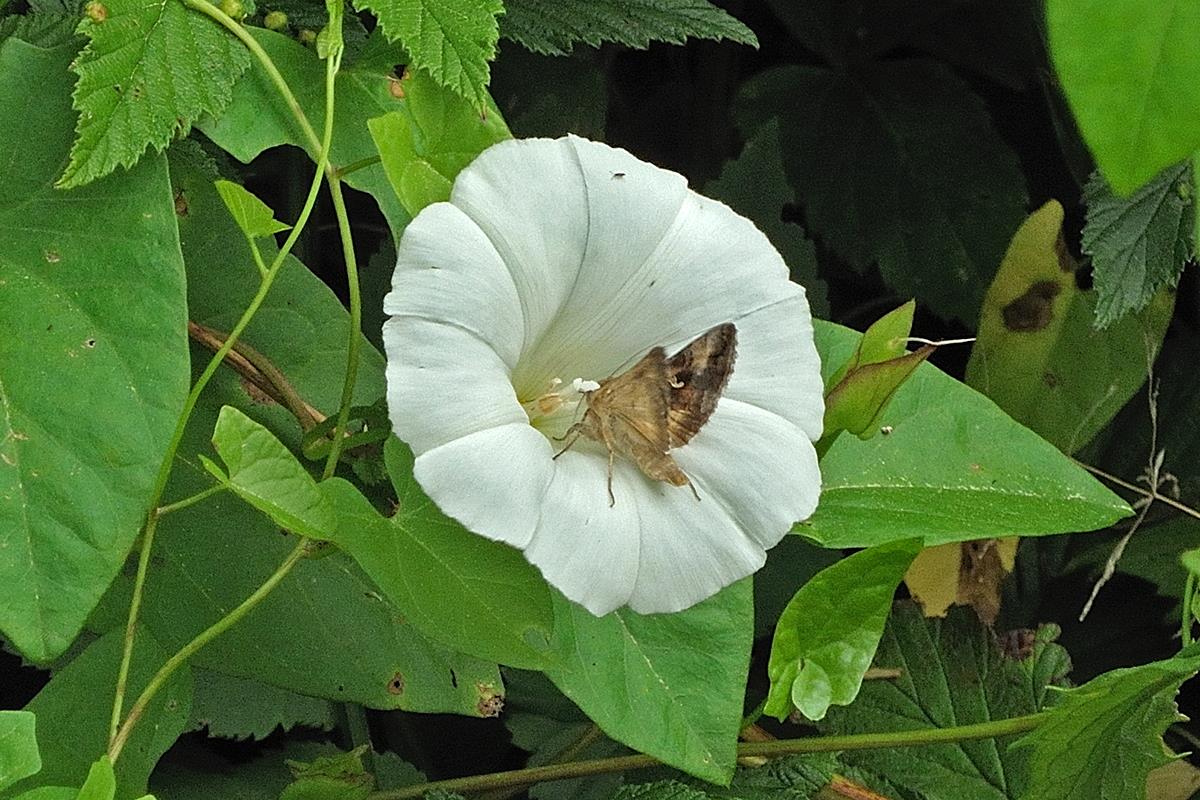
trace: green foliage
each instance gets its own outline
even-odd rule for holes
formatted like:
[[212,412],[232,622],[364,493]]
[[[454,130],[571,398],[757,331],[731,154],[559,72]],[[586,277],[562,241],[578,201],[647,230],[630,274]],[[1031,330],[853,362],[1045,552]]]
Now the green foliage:
[[440,512],[412,477],[412,457],[409,449],[393,438],[386,444],[385,459],[399,505],[390,520],[380,515],[353,485],[334,478],[321,486],[339,518],[336,542],[356,559],[384,593],[421,632],[457,649],[514,666],[543,667],[547,661],[546,645],[553,623],[548,586],[538,573],[514,548],[480,538]]
[[723,10],[704,0],[550,0],[506,0],[500,28],[502,35],[535,52],[553,55],[568,54],[579,41],[596,48],[605,42],[613,42],[630,47],[646,48],[653,40],[681,44],[688,38],[723,39],[758,47],[758,40],[750,29]]
[[969,323],[975,319],[985,287],[1023,215],[1026,198],[1024,183],[1014,155],[995,132],[979,99],[946,66],[927,60],[915,59],[864,64],[853,70],[787,66],[766,71],[746,82],[739,95],[738,125],[747,135],[777,117],[787,177],[804,205],[809,233],[856,269],[863,270],[875,263],[891,289],[903,296],[914,296],[939,314]]
[[560,660],[545,670],[547,677],[610,737],[705,780],[726,783],[734,770],[736,734],[741,725],[742,698],[750,652],[753,608],[750,580],[743,580],[685,611],[674,614],[639,615],[625,608],[598,618],[554,592],[553,648]]
[[502,117],[488,97],[483,115],[467,102],[448,92],[423,75],[408,73],[397,85],[405,100],[401,109],[367,122],[389,182],[406,213],[414,215],[427,204],[449,199],[453,179],[462,168],[489,145],[511,137]]
[[1186,161],[1163,170],[1127,197],[1117,197],[1100,174],[1096,172],[1087,184],[1085,195],[1088,211],[1082,242],[1083,251],[1092,257],[1095,285],[1098,295],[1095,312],[1095,326],[1104,329],[1129,313],[1139,311],[1151,304],[1153,296],[1165,288],[1174,288],[1185,265],[1195,252],[1193,234],[1196,214],[1190,162]]
[[318,488],[316,483],[292,454],[270,431],[231,406],[225,406],[220,411],[212,438],[213,444],[226,465],[228,475],[223,474],[215,464],[201,456],[205,468],[238,496],[270,517],[283,528],[301,535],[319,539],[331,539],[337,524],[332,504]]
[[253,238],[268,236],[290,229],[291,226],[274,219],[273,211],[258,198],[239,184],[224,180],[218,180],[215,185],[217,190],[241,231],[248,237]]
[[71,45],[43,50],[11,37],[0,44],[0,103],[6,109],[0,127],[0,151],[21,155],[0,162],[0,184],[6,187],[0,209],[0,340],[0,390],[4,411],[0,423],[0,589],[0,626],[11,644],[33,662],[47,662],[65,651],[123,562],[145,516],[154,478],[187,388],[183,273],[163,157],[151,157],[130,171],[69,193],[51,188],[70,146],[71,117],[67,66],[75,52]]
[[1173,700],[1181,684],[1200,671],[1200,646],[1191,646],[1170,659],[1106,673],[1081,686],[1065,691],[1047,719],[1018,742],[1030,760],[1030,780],[1026,800],[1139,800],[1145,797],[1147,776],[1152,769],[1172,761],[1160,738],[1168,726],[1181,718]]
[[[1000,651],[991,632],[963,609],[954,609],[946,620],[926,620],[914,606],[902,606],[893,611],[873,663],[879,668],[899,670],[898,677],[866,681],[857,701],[848,708],[833,707],[820,727],[823,732],[852,733],[888,730],[917,730],[983,722],[1038,712],[1055,697],[1050,687],[1060,685],[1070,665],[1064,650],[1053,642],[1056,632],[1045,628],[1032,635],[1028,652],[1015,657]],[[1006,800],[1023,797],[1029,774],[1029,751],[1011,747],[1014,737],[1007,737],[924,747],[846,752],[842,758],[928,800]]]
[[[891,432],[863,442],[840,437],[822,459],[823,495],[816,513],[796,531],[828,547],[869,546],[908,537],[923,537],[926,545],[1008,535],[1030,536],[1102,528],[1131,513],[1126,504],[1053,447],[1006,416],[993,403],[930,365],[922,365],[896,392],[880,420]],[[826,374],[848,359],[858,342],[858,335],[837,326],[820,323],[815,331]]]
[[205,729],[209,736],[233,739],[264,739],[279,728],[285,732],[299,726],[327,730],[334,727],[335,721],[332,704],[326,700],[305,696],[258,681],[204,669],[193,669],[193,698],[188,730]]
[[0,792],[20,780],[36,773],[41,769],[41,758],[38,751],[35,729],[36,723],[35,715],[27,711],[0,711]]
[[[393,66],[406,61],[402,50],[386,44],[378,34],[368,41],[358,61],[347,64],[338,74],[335,85],[337,102],[330,162],[343,167],[378,155],[365,121],[400,108],[403,102],[392,94]],[[202,118],[196,126],[223,150],[246,164],[264,151],[285,143],[300,147],[314,160],[317,154],[270,79],[259,70],[252,70],[234,86],[231,100],[221,114]],[[260,29],[249,29],[287,82],[313,128],[321,131],[324,121],[324,63],[315,52],[282,34]],[[374,197],[396,238],[410,218],[397,201],[381,166],[369,163],[345,176],[346,184]]]
[[[83,784],[97,758],[105,753],[117,669],[123,646],[123,631],[116,631],[95,641],[59,671],[25,709],[36,715],[38,747],[42,758],[43,768],[34,776],[16,784],[13,792],[44,785],[77,786]],[[135,728],[115,766],[117,794],[121,797],[139,797],[144,794],[148,777],[156,762],[184,730],[191,702],[191,680],[187,668],[175,673],[146,709],[142,723]],[[129,707],[168,655],[149,635],[137,635],[125,706]]]
[[783,610],[775,630],[768,667],[772,685],[763,712],[783,720],[795,709],[811,720],[821,720],[831,704],[848,705],[857,697],[863,676],[872,661],[897,586],[920,549],[920,541],[906,540],[863,550],[827,568],[806,582]]
[[1192,44],[1200,31],[1200,9],[1188,2],[1144,3],[1137,0],[1090,0],[1086,2],[1051,0],[1046,5],[1047,33],[1055,69],[1082,133],[1107,179],[1120,195],[1127,195],[1165,168],[1189,156],[1200,144],[1200,131],[1193,111],[1200,103],[1200,66],[1192,56]]
[[1065,209],[1052,200],[1029,217],[1016,234],[985,299],[975,345],[966,372],[966,382],[988,396],[1010,415],[1067,453],[1076,452],[1102,430],[1143,383],[1173,312],[1174,297],[1162,291],[1142,312],[1122,318],[1100,332],[1095,328],[1098,293],[1078,288],[1075,262],[1064,249],[1062,226]]
[[485,108],[488,97],[486,87],[490,79],[489,63],[495,56],[499,32],[496,16],[505,10],[501,0],[366,0],[357,0],[356,8],[374,12],[388,40],[401,42],[409,55],[411,67],[428,72],[438,84],[469,100],[481,111]]
[[188,10],[182,3],[139,0],[105,0],[93,15],[85,15],[79,29],[90,40],[71,68],[80,77],[74,91],[74,107],[80,114],[70,160],[58,183],[65,187],[81,186],[120,168],[134,165],[149,145],[160,151],[177,135],[185,134],[201,114],[218,114],[229,104],[231,88],[250,63],[249,53],[211,19]]
[[827,286],[818,274],[815,248],[800,226],[782,220],[783,208],[794,202],[795,193],[785,180],[777,121],[773,120],[763,125],[749,140],[738,157],[726,163],[719,177],[705,186],[705,193],[726,203],[737,212],[751,219],[768,237],[787,263],[793,280],[803,286],[814,315],[824,318],[828,311]]

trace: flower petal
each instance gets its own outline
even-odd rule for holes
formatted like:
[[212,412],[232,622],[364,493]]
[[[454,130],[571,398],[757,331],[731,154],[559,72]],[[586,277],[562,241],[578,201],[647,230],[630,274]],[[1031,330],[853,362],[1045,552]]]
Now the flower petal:
[[752,405],[724,396],[709,421],[687,445],[671,452],[674,458],[700,489],[701,497],[707,500],[710,496],[734,519],[741,530],[764,548],[772,547],[790,530],[794,523],[808,518],[816,508],[820,491],[820,477],[815,449],[805,431],[779,416]]
[[527,546],[537,526],[544,497],[555,470],[550,443],[526,423],[520,422],[483,430],[457,439],[419,455],[414,462],[414,475],[425,491],[444,513],[457,520],[467,528],[488,538],[522,548]]
[[582,447],[565,452],[556,462],[554,478],[546,492],[536,534],[525,550],[526,557],[541,570],[548,581],[568,597],[599,617],[627,603],[638,575],[640,530],[638,496],[643,492],[645,479],[631,463],[619,460],[614,464],[613,481],[614,505],[610,507],[607,489],[607,457]]
[[699,487],[700,501],[687,488],[654,482],[637,494],[641,523],[640,559],[636,585],[627,603],[637,613],[667,613],[682,610],[712,595],[725,586],[754,572],[764,564],[766,556],[762,547],[740,530],[723,506]]
[[517,399],[510,381],[507,366],[491,347],[471,332],[453,325],[414,317],[396,316],[384,323],[383,336],[387,357],[386,379],[389,412],[394,432],[411,447],[417,456],[440,445],[481,430],[511,423],[528,424],[528,418]]
[[487,236],[509,270],[519,296],[524,320],[524,349],[540,338],[576,282],[588,239],[587,200],[575,152],[565,139],[508,140],[489,148],[458,175],[449,201],[464,211]]
[[814,343],[811,313],[802,291],[783,301],[764,307],[736,320],[738,332],[738,350],[732,375],[723,396],[752,404],[781,417],[800,427],[813,442],[822,436],[824,409],[824,387],[820,371],[820,359]]
[[397,265],[393,277],[392,290],[384,299],[384,313],[441,321],[463,328],[491,346],[511,369],[516,365],[523,344],[524,326],[519,298],[511,275],[490,241],[467,215],[450,203],[437,203],[426,208],[407,227],[398,249]]

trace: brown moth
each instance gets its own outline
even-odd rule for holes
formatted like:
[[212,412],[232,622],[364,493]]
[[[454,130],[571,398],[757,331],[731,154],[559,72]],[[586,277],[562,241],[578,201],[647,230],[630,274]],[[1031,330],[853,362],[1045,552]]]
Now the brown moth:
[[687,485],[699,500],[694,486],[669,453],[670,449],[684,445],[698,432],[711,416],[731,374],[736,354],[736,326],[726,322],[705,332],[668,359],[662,347],[655,347],[625,372],[599,382],[599,388],[585,393],[587,404],[583,419],[569,428],[567,435],[574,437],[554,458],[566,451],[581,435],[603,444],[608,452],[608,493],[611,507],[616,504],[612,488],[612,470],[615,456],[620,455],[634,462],[647,477],[681,487]]

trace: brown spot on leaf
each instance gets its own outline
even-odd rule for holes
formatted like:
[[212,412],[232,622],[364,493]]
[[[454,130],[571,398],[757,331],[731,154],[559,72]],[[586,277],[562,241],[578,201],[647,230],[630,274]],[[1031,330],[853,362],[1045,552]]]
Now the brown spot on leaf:
[[180,217],[187,217],[189,214],[189,204],[185,193],[181,188],[175,192],[174,199],[174,203],[175,213]]
[[85,6],[85,14],[93,23],[100,23],[105,21],[109,15],[109,9],[102,3],[94,0]]
[[997,637],[997,641],[1004,656],[1010,659],[1019,661],[1024,660],[1032,654],[1037,638],[1036,630],[1023,628],[1009,631]]
[[90,337],[84,341],[84,347],[91,349],[95,347],[97,343],[97,341],[94,337]]
[[1044,329],[1053,319],[1053,300],[1062,290],[1061,284],[1054,281],[1037,281],[1025,293],[1005,306],[1001,311],[1005,327],[1012,331],[1026,332]]
[[1043,383],[1048,387],[1052,389],[1057,387],[1059,384],[1059,378],[1053,373],[1049,371],[1044,371],[1042,377]]
[[48,263],[57,263],[61,261],[61,255],[59,251],[53,248],[45,249],[43,256]]
[[403,675],[397,671],[388,683],[387,690],[391,695],[402,695],[405,690],[405,683]]
[[499,716],[503,708],[504,702],[504,695],[496,689],[492,683],[480,683],[475,685],[480,698],[476,708],[479,716],[486,718]]

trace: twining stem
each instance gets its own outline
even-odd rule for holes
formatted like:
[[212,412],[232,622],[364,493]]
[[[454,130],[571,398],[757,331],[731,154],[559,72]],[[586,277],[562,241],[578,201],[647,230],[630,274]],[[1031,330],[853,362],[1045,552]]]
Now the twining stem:
[[[796,754],[920,746],[1001,737],[1029,731],[1038,726],[1048,714],[1041,713],[956,727],[836,736],[810,737],[762,742],[740,743],[737,747],[737,757],[758,756],[777,757]],[[648,755],[630,755],[529,768],[432,782],[372,793],[367,800],[402,800],[419,797],[436,789],[451,792],[467,793],[499,788],[528,786],[540,782],[626,771],[661,765],[660,761]]]
[[350,321],[347,348],[347,360],[339,408],[335,427],[331,433],[332,443],[321,478],[326,479],[334,475],[343,448],[359,366],[361,345],[362,306],[358,272],[349,221],[341,189],[341,180],[331,175],[328,182],[341,237],[347,277]]
[[305,555],[308,548],[308,540],[302,538],[297,545],[269,578],[238,606],[211,626],[199,634],[167,660],[154,675],[133,705],[108,748],[109,759],[113,762],[117,760],[133,729],[156,694],[177,670],[200,649],[242,619],[270,593]]
[[[261,306],[313,210],[323,177],[329,168],[329,153],[332,137],[333,119],[330,113],[325,119],[324,136],[320,139],[310,136],[317,144],[317,167],[304,205],[294,226],[260,282],[258,289],[226,340],[210,360],[187,396],[166,449],[152,489],[147,520],[143,534],[124,638],[122,658],[118,670],[110,726],[110,748],[114,762],[120,750],[116,745],[120,730],[128,730],[129,726],[120,723],[134,646],[136,630],[153,543],[159,517],[158,507],[171,472],[176,454],[200,395]],[[186,5],[217,20],[245,43],[275,82],[307,134],[314,134],[302,111],[270,57],[238,23],[205,0],[180,0]],[[336,71],[336,65],[329,63],[326,71]]]
[[209,497],[226,490],[228,486],[224,484],[217,484],[181,500],[158,507],[157,516],[161,517],[173,512],[178,511],[203,501]]
[[[269,77],[284,100],[308,141],[308,145],[314,153],[321,153],[324,142],[316,133],[295,96],[269,55],[253,36],[239,23],[216,6],[206,0],[180,0],[185,6],[208,16],[216,21],[237,37],[258,60],[264,71]],[[326,119],[326,128],[330,127]]]

